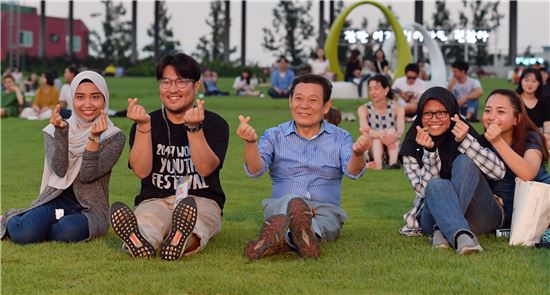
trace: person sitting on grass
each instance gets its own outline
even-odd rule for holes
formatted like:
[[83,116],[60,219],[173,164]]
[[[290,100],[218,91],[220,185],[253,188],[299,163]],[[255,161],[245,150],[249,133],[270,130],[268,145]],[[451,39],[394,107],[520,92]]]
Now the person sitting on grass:
[[40,78],[40,86],[36,92],[32,107],[28,107],[23,109],[20,115],[21,118],[32,120],[43,120],[51,117],[52,111],[59,102],[59,91],[54,87],[55,75],[49,72],[44,72]]
[[505,214],[503,228],[510,228],[514,201],[515,180],[516,176],[525,181],[535,181],[550,184],[550,175],[547,170],[547,163],[549,156],[545,139],[535,124],[530,118],[522,99],[513,91],[505,89],[496,89],[488,96],[482,118],[483,124],[486,130],[487,138],[495,150],[504,161],[506,169],[506,173],[503,179],[498,181],[489,181],[494,193],[502,198]]
[[353,180],[361,177],[365,170],[364,152],[370,147],[371,141],[367,128],[361,130],[361,135],[354,144],[351,135],[346,131],[326,122],[323,117],[331,107],[330,97],[332,89],[331,83],[324,77],[311,74],[306,74],[296,78],[290,89],[289,103],[292,119],[266,131],[259,141],[255,130],[250,124],[251,118],[239,116],[240,124],[236,133],[245,143],[244,147],[245,171],[249,177],[259,177],[269,169],[272,180],[272,190],[271,199],[262,200],[265,221],[256,240],[250,241],[245,247],[245,255],[250,259],[257,259],[290,250],[295,251],[301,257],[319,258],[321,241],[337,240],[347,215],[340,206],[341,181],[343,173]]
[[61,106],[61,116],[65,119],[70,117],[72,113],[72,98],[70,89],[70,85],[75,76],[79,73],[79,68],[75,65],[70,65],[65,68],[64,72],[64,76],[66,83],[62,85],[61,90],[60,88],[59,102]]
[[202,80],[204,91],[204,95],[207,96],[227,96],[231,94],[229,92],[225,92],[220,90],[217,85],[217,73],[208,69],[205,69],[202,75]]
[[398,104],[393,101],[393,94],[387,77],[381,75],[377,75],[370,78],[367,83],[369,95],[371,100],[358,108],[359,123],[361,128],[370,127],[370,135],[373,139],[372,150],[372,154],[374,161],[374,165],[369,165],[369,168],[378,169],[382,169],[383,163],[384,149],[387,148],[388,160],[388,168],[393,169],[400,169],[398,161],[399,143],[401,135],[404,131],[404,109]]
[[[229,130],[227,122],[217,114],[204,110],[204,101],[198,99],[194,107],[194,98],[200,87],[200,66],[192,57],[182,53],[174,53],[163,57],[156,69],[156,76],[159,82],[159,94],[162,105],[161,109],[148,114],[135,98],[128,99],[127,118],[135,122],[130,130],[130,143],[129,166],[141,182],[141,191],[135,198],[135,212],[123,203],[117,202],[111,206],[111,223],[115,232],[124,241],[124,246],[132,256],[146,258],[155,256],[157,250],[163,260],[176,260],[200,251],[205,248],[210,239],[219,233],[222,220],[222,211],[225,200],[219,177],[228,146]],[[188,197],[181,199],[176,197],[176,188],[180,177],[188,177]]]
[[277,69],[272,73],[271,78],[271,87],[268,91],[268,94],[273,98],[281,98],[286,99],[289,97],[290,91],[291,86],[295,77],[294,71],[288,68],[288,61],[285,56],[280,56],[277,65]]
[[17,86],[14,77],[10,74],[8,74],[3,77],[3,87],[1,95],[0,117],[12,117],[17,116],[24,103],[24,98],[20,90]]
[[479,80],[468,76],[469,64],[464,61],[458,60],[453,62],[451,66],[453,75],[449,81],[447,88],[457,99],[460,109],[460,114],[466,118],[469,122],[478,122],[477,116],[479,100],[483,93],[483,89]]
[[258,80],[252,73],[249,69],[244,69],[240,76],[236,77],[236,78],[233,84],[233,89],[235,89],[238,96],[259,96],[263,97],[263,93],[259,91],[255,90],[255,88],[258,84]]
[[[406,223],[400,230],[401,234],[411,236],[424,234],[431,235],[431,245],[435,248],[449,248],[453,246],[459,255],[483,251],[477,240],[475,235],[492,233],[501,226],[502,216],[501,207],[494,197],[487,179],[498,180],[503,179],[505,172],[504,163],[499,159],[498,155],[489,148],[490,144],[459,116],[459,106],[453,94],[443,87],[434,87],[427,90],[420,98],[416,118],[409,129],[400,152],[406,174],[416,194],[412,209],[403,216]],[[493,136],[488,131],[484,136],[489,139]]]
[[109,94],[106,82],[101,75],[91,71],[85,71],[76,76],[71,85],[71,91],[73,98],[73,115],[66,122],[60,115],[60,105],[56,106],[52,114],[49,125],[43,129],[45,141],[45,162],[39,198],[31,203],[31,207],[26,209],[10,209],[1,217],[0,237],[7,236],[17,244],[26,244],[47,241],[74,242],[85,241],[105,235],[108,230],[109,194],[108,190],[111,171],[121,154],[125,143],[125,134],[111,122],[106,115],[109,102]]

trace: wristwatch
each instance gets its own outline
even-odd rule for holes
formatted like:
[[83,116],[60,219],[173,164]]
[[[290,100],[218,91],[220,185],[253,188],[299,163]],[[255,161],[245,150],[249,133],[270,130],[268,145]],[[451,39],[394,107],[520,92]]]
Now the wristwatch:
[[191,127],[186,124],[184,124],[187,131],[193,133],[195,133],[201,130],[203,126],[203,125],[202,121],[200,124],[193,126],[191,126]]
[[100,137],[98,136],[90,135],[89,137],[89,141],[90,140],[96,143],[100,143]]

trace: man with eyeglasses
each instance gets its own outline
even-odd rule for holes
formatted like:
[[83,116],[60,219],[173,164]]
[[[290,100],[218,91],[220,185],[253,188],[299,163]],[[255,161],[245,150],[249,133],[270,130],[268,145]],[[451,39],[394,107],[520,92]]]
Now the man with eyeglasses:
[[[220,116],[204,109],[204,101],[198,99],[194,107],[194,98],[199,90],[201,74],[199,64],[191,57],[181,52],[164,56],[157,68],[156,73],[162,105],[161,109],[148,114],[143,106],[139,105],[137,98],[129,98],[127,117],[134,122],[130,134],[130,143],[129,166],[141,181],[141,191],[135,198],[135,212],[120,202],[114,203],[111,208],[111,223],[115,232],[124,242],[125,247],[133,256],[146,258],[154,256],[158,250],[161,258],[167,260],[176,260],[204,249],[210,239],[221,230],[221,214],[225,200],[219,177],[228,145],[229,129],[227,122]],[[188,196],[184,198],[186,192],[188,187]]]
[[427,83],[421,79],[419,79],[420,67],[415,63],[409,63],[405,68],[405,76],[400,78],[396,79],[392,87],[392,89],[399,98],[400,105],[404,108],[405,112],[406,120],[411,121],[414,116],[415,116],[417,111],[418,101],[423,92],[427,89]]

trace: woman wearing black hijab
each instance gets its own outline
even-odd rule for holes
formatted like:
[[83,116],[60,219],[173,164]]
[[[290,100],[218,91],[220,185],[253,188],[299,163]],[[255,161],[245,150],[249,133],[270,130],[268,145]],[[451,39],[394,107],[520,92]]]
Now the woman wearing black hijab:
[[505,171],[504,164],[492,150],[487,148],[488,144],[471,126],[459,117],[459,106],[453,94],[443,87],[431,87],[420,97],[416,118],[408,131],[399,154],[408,177],[416,193],[413,208],[404,215],[406,225],[399,231],[404,235],[411,236],[425,234],[432,235],[431,241],[434,248],[449,248],[451,244],[460,255],[483,251],[474,234],[490,233],[499,227],[502,221],[502,209],[494,198],[486,178],[497,180],[503,178]]

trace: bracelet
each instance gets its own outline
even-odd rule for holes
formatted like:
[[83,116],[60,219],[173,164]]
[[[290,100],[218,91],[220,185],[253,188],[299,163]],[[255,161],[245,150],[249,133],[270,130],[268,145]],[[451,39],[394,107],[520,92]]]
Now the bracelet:
[[87,138],[91,141],[99,144],[100,142],[100,138],[99,136],[95,136],[91,135]]
[[146,130],[141,130],[136,124],[136,130],[141,133],[148,133],[150,132],[152,127],[150,127],[150,128]]

